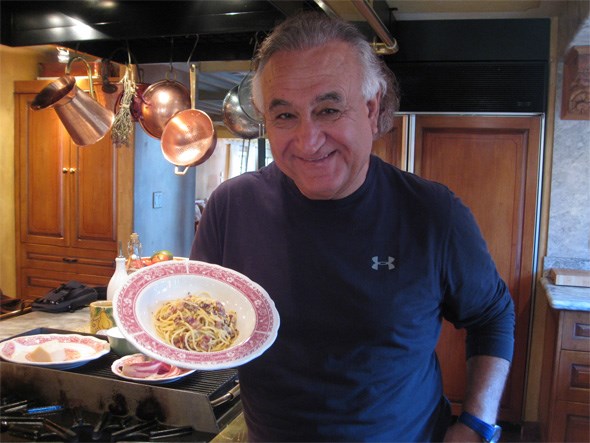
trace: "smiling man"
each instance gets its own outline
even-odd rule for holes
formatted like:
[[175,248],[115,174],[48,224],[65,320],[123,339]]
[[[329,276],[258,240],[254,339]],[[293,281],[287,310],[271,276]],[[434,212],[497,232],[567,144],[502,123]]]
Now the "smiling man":
[[[372,140],[389,129],[387,122],[397,103],[393,77],[354,26],[319,14],[303,14],[285,21],[263,42],[255,59],[254,102],[264,117],[274,161],[268,166],[225,182],[213,192],[201,219],[190,257],[219,264],[240,271],[264,287],[275,303],[282,321],[276,342],[266,353],[239,368],[243,407],[250,441],[497,441],[499,429],[494,422],[513,351],[514,308],[508,290],[498,274],[475,221],[469,210],[445,187],[400,170],[371,155]],[[442,388],[441,374],[435,350],[443,317],[467,331],[468,391],[459,423],[450,426],[450,410]]]
[[267,131],[274,159],[278,167],[295,182],[299,190],[309,199],[339,199],[349,195],[361,186],[365,179],[368,169],[373,137],[377,130],[379,103],[379,93],[366,99],[359,86],[362,82],[363,70],[358,62],[358,57],[345,42],[334,41],[323,46],[297,52],[297,65],[293,65],[293,53],[285,51],[274,54],[260,74],[260,86],[265,92],[261,106],[265,111]]

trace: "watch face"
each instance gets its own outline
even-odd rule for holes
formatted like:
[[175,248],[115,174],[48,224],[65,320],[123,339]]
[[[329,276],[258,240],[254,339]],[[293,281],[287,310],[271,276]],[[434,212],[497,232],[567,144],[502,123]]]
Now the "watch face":
[[499,442],[501,435],[502,428],[500,426],[496,425],[494,425],[494,433],[492,437],[489,441],[489,443],[495,443]]

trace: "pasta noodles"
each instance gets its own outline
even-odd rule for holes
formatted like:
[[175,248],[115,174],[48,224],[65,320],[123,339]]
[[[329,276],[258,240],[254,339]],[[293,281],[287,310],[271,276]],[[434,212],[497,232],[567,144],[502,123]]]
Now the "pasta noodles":
[[159,336],[166,342],[178,348],[187,350],[205,352],[219,351],[228,348],[238,336],[239,332],[236,327],[237,321],[237,316],[235,312],[224,308],[222,303],[210,297],[206,291],[197,295],[191,294],[181,299],[172,300],[165,303],[155,312],[154,317],[155,329]]

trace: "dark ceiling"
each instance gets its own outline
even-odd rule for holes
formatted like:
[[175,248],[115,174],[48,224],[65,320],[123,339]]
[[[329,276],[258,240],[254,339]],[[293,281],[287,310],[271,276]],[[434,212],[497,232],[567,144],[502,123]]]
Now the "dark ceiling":
[[85,53],[123,63],[127,61],[127,47],[133,56],[135,64],[175,62],[198,61],[248,60],[252,57],[255,45],[279,22],[288,16],[302,10],[322,10],[314,0],[265,0],[261,1],[237,0],[141,1],[115,0],[27,1],[8,1],[0,0],[1,34],[0,44],[11,46],[26,46],[50,44],[59,44]]

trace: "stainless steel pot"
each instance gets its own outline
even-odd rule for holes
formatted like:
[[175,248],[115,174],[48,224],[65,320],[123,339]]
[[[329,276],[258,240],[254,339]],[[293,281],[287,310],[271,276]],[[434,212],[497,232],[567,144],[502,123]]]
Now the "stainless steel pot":
[[259,134],[259,124],[248,116],[240,104],[238,93],[239,86],[235,86],[227,93],[223,101],[222,112],[223,121],[228,130],[237,136],[246,139],[251,139],[257,137]]

